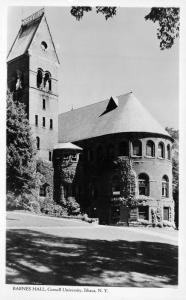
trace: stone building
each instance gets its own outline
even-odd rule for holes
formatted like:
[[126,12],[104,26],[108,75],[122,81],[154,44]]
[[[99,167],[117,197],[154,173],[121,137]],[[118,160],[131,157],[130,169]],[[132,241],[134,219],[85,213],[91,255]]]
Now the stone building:
[[53,146],[57,143],[58,125],[58,75],[59,61],[55,47],[43,9],[23,20],[20,29],[8,54],[8,72],[7,77],[9,90],[14,93],[14,98],[25,103],[28,116],[33,134],[36,140],[36,144],[38,151],[38,156],[46,160],[52,160],[52,156]]
[[[154,217],[159,221],[166,220],[174,223],[174,203],[172,197],[172,173],[171,150],[173,140],[169,135],[149,113],[131,92],[127,94],[116,97],[64,113],[59,115],[59,144],[56,145],[54,151],[54,160],[55,198],[58,203],[68,197],[75,197],[80,202],[82,210],[87,213],[91,217],[98,217],[101,224],[126,224],[130,221],[145,220],[152,222]],[[129,208],[128,204],[125,201],[131,192],[136,204]],[[127,175],[134,186],[129,186],[128,192],[126,191],[127,181]]]
[[[58,116],[58,75],[59,61],[49,27],[43,9],[23,20],[17,36],[8,54],[8,87],[16,99],[25,103],[29,120],[36,142],[39,157],[44,160],[53,161],[54,171],[54,200],[59,203],[72,196],[80,203],[82,211],[87,212],[90,217],[98,217],[101,224],[125,224],[130,220],[144,219],[152,222],[153,218],[174,222],[174,203],[172,197],[172,174],[171,151],[173,140],[169,135],[154,119],[135,97],[132,93],[126,94],[64,113]],[[130,197],[135,204],[129,207]]]

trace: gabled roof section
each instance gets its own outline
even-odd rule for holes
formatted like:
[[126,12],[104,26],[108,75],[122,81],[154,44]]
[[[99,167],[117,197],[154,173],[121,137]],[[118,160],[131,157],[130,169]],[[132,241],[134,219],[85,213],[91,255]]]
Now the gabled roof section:
[[41,9],[35,13],[23,20],[22,19],[22,24],[20,29],[12,46],[8,54],[7,60],[10,61],[26,53],[29,49],[36,33],[41,22],[44,17],[47,25],[47,26],[55,52],[57,59],[58,63],[60,62],[59,61],[55,47],[53,41],[48,24],[44,13],[44,9]]
[[152,116],[133,94],[131,91],[130,93],[126,94],[116,97],[118,100],[117,104],[114,108],[107,112],[106,111],[111,100],[110,99],[67,112],[59,115],[59,142],[73,142],[86,139],[110,134],[123,133],[139,132],[150,133],[158,134],[170,137],[169,135],[161,126]]
[[109,112],[117,107],[118,107],[119,104],[118,99],[117,97],[112,97],[111,95],[111,97],[104,112],[100,115],[102,115]]

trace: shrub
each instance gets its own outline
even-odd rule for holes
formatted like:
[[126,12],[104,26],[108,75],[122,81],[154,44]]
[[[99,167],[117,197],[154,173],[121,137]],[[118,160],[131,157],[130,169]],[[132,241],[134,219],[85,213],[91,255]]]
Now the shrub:
[[67,209],[63,208],[62,206],[55,203],[51,198],[47,197],[43,199],[40,198],[41,212],[48,215],[53,216],[59,217],[64,216],[68,215],[67,214]]
[[138,222],[142,225],[146,226],[150,225],[150,222],[147,220],[142,219],[138,219]]
[[91,218],[89,218],[87,214],[84,214],[81,219],[83,219],[81,220],[89,223],[92,223],[96,221],[97,221],[97,219]]
[[41,212],[40,208],[41,209],[39,200],[36,193],[33,190],[33,192],[29,194],[25,193],[20,196],[21,198],[22,205],[23,209],[28,210],[35,213],[39,213]]
[[66,203],[66,208],[69,216],[70,215],[78,215],[80,212],[80,207],[78,203],[77,202],[74,197],[68,197]]
[[9,192],[8,194],[7,192],[7,197],[6,201],[7,199],[6,204],[7,210],[21,209],[22,207],[21,197],[19,196],[15,196],[15,194],[11,192]]
[[173,227],[174,228],[175,227],[174,223],[173,223],[169,221],[164,220],[163,223],[163,227]]
[[157,227],[162,228],[163,227],[163,223],[162,222],[158,222],[157,225]]

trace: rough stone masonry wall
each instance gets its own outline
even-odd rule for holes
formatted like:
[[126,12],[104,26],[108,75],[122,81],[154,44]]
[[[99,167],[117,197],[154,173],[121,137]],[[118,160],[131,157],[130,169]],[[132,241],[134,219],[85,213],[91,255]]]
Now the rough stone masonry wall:
[[[172,143],[169,138],[162,137],[155,135],[146,135],[138,133],[134,134],[121,134],[101,137],[78,142],[77,144],[84,149],[83,155],[84,155],[83,161],[80,163],[84,165],[83,170],[84,174],[81,184],[84,189],[83,197],[82,201],[85,208],[95,204],[96,202],[98,216],[105,217],[108,222],[109,216],[109,207],[110,205],[109,200],[112,196],[112,182],[111,178],[119,172],[115,169],[110,161],[106,160],[106,154],[110,143],[114,144],[115,159],[117,159],[119,154],[118,151],[118,146],[121,141],[126,140],[129,142],[129,154],[133,163],[133,167],[137,178],[140,173],[145,173],[149,176],[150,182],[150,194],[146,203],[149,207],[149,221],[152,221],[152,216],[151,209],[158,209],[158,213],[163,219],[163,207],[170,207],[170,221],[174,221],[174,203],[172,199],[172,162],[166,158],[161,159],[157,157],[157,148],[160,141],[164,142],[165,146]],[[131,141],[137,138],[142,141],[142,155],[139,157],[132,156]],[[162,176],[167,175],[169,179],[169,198],[163,198],[161,194],[162,190]],[[152,140],[155,144],[155,157],[146,157],[146,144],[147,140]],[[101,162],[96,160],[96,150],[100,144],[103,148],[104,158]],[[96,200],[91,195],[88,187],[92,185],[97,188],[97,195]],[[92,159],[88,158],[88,151],[92,150]]]

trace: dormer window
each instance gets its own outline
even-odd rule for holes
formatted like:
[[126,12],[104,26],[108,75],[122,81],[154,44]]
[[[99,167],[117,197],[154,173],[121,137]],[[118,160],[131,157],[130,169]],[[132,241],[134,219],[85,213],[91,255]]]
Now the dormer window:
[[111,97],[109,100],[106,108],[104,112],[103,110],[103,113],[99,116],[101,116],[115,109],[119,106],[118,98],[116,97]]
[[41,49],[44,51],[46,51],[48,47],[47,43],[44,41],[42,41],[41,44]]

